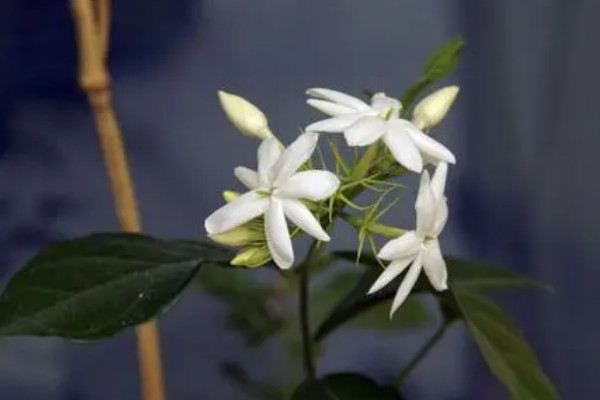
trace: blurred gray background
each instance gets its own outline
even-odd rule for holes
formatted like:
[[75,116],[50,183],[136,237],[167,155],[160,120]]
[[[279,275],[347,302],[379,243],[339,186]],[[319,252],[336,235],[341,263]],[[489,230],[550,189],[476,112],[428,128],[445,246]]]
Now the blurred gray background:
[[[452,216],[442,241],[446,252],[494,261],[549,282],[556,289],[554,294],[518,294],[505,301],[566,399],[600,399],[600,385],[595,375],[600,368],[599,284],[600,180],[595,176],[599,146],[600,62],[597,43],[600,3],[592,0],[472,1],[410,0],[130,0],[115,2],[112,58],[115,104],[125,135],[146,231],[166,237],[202,237],[202,220],[221,203],[220,191],[234,186],[232,167],[255,164],[255,143],[237,134],[222,115],[215,93],[221,88],[245,95],[267,112],[273,128],[287,141],[294,137],[299,127],[320,116],[303,104],[308,87],[323,86],[356,93],[367,88],[398,96],[417,77],[426,54],[457,33],[463,35],[467,44],[459,73],[447,81],[461,85],[460,101],[438,133],[458,157],[448,185]],[[50,241],[91,232],[118,229],[88,106],[75,87],[75,48],[67,0],[5,0],[0,3],[0,285],[39,248]],[[104,343],[83,345],[51,339],[5,339],[0,342],[0,399],[5,400],[86,400],[139,398],[134,335],[128,332]],[[170,399],[242,400],[248,398],[219,373],[218,362],[234,358],[259,374],[268,374],[277,360],[276,348],[248,349],[236,333],[225,328],[225,305],[210,298],[190,292],[161,322],[167,383]],[[404,389],[411,399],[503,399],[507,396],[490,375],[460,326],[455,326],[411,378]],[[330,337],[320,371],[357,369],[379,380],[402,367],[422,341],[424,332],[401,337],[346,330]]]

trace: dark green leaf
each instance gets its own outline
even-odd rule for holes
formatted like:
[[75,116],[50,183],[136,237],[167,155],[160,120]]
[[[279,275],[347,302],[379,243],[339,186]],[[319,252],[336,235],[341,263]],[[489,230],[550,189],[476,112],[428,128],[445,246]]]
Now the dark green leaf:
[[399,312],[391,320],[389,316],[390,308],[390,304],[384,303],[376,305],[367,311],[358,315],[349,321],[347,326],[365,329],[371,329],[384,330],[399,329],[418,328],[428,325],[432,320],[422,302],[420,298],[413,296],[406,300]]
[[460,37],[455,37],[434,51],[434,52],[426,61],[424,67],[424,76],[433,80],[437,80],[445,77],[452,73],[456,70],[462,50],[464,46],[464,40]]
[[58,336],[72,339],[85,340],[99,339],[113,335],[129,326],[136,325],[151,319],[171,305],[192,278],[201,264],[210,262],[225,263],[231,258],[230,252],[208,243],[162,240],[138,234],[115,233],[111,234],[96,234],[55,244],[44,249],[13,277],[0,298],[0,335]]
[[435,82],[453,73],[456,69],[458,65],[464,42],[461,37],[455,37],[434,51],[430,57],[426,61],[424,67],[422,76],[405,92],[401,99],[405,113],[411,108],[415,100],[426,88]]
[[378,276],[378,271],[374,268],[369,268],[363,274],[351,290],[338,302],[325,319],[318,327],[314,337],[315,341],[320,341],[330,333],[341,325],[377,305],[391,298],[389,294],[383,290],[367,296],[367,292],[370,287]]
[[531,288],[547,290],[551,290],[550,286],[544,283],[523,275],[518,274],[504,268],[491,264],[477,261],[473,261],[452,257],[445,257],[446,262],[448,269],[450,285],[453,287],[459,286],[466,289],[484,291],[497,291],[520,288]]
[[338,373],[324,376],[318,379],[311,379],[304,382],[298,387],[292,396],[292,400],[401,400],[402,398],[398,391],[389,386],[381,386],[367,377],[353,373]]
[[280,296],[273,286],[261,280],[256,270],[245,268],[221,268],[217,266],[206,266],[198,274],[197,281],[202,290],[226,302],[230,307],[229,321],[231,325],[242,333],[248,345],[254,346],[262,343],[269,337],[283,327],[284,322],[285,310],[281,307],[283,303],[279,298]]
[[[401,329],[419,327],[427,324],[430,320],[425,308],[418,298],[412,297],[406,301],[402,308],[402,312],[397,313],[393,319],[389,319],[389,304],[381,302],[361,313],[350,315],[342,321],[350,327],[365,329]],[[331,316],[334,310],[351,291],[356,295],[364,296],[367,291],[352,291],[353,287],[362,279],[365,272],[362,268],[354,268],[350,271],[345,271],[336,275],[328,282],[316,291],[312,298],[314,304],[311,308],[315,317],[316,322],[322,322],[327,316]],[[339,325],[334,324],[321,327],[318,338],[320,340]],[[372,283],[378,274],[373,273],[368,276],[368,281]]]
[[548,378],[542,370],[531,348],[520,334],[510,317],[498,306],[482,296],[463,289],[453,289],[454,298],[470,331],[487,363],[494,374],[507,388],[513,400],[557,400],[561,398]]
[[416,82],[405,91],[401,98],[401,102],[403,106],[402,115],[406,116],[414,103],[417,97],[428,87],[434,82],[430,79],[425,77],[420,77]]
[[[532,288],[550,290],[549,286],[539,281],[513,272],[507,269],[485,262],[467,260],[455,257],[444,257],[447,264],[450,286],[460,286],[472,290],[493,291],[497,291],[520,288]],[[373,269],[380,273],[381,267],[378,261],[371,255],[361,255],[360,263]],[[334,256],[354,263],[356,259],[356,253],[352,251],[334,252]],[[422,275],[417,284],[417,290],[430,290],[429,285]],[[396,280],[388,285],[388,289],[397,287],[398,281]],[[372,281],[379,275],[371,275]]]
[[[332,331],[341,325],[361,314],[381,304],[386,304],[393,299],[402,276],[398,277],[384,288],[373,294],[367,295],[368,290],[377,278],[381,272],[381,266],[373,256],[361,256],[360,263],[368,267],[358,282],[335,307],[316,331],[314,340],[321,340]],[[472,290],[491,291],[505,290],[523,287],[546,288],[548,287],[534,280],[509,271],[478,262],[472,262],[446,256],[450,285],[452,287],[464,287]],[[436,293],[432,288],[425,277],[421,276],[415,286],[414,293],[426,291]],[[344,251],[333,253],[337,257],[352,262],[356,261],[356,253],[352,251]],[[396,318],[403,313],[403,307],[393,316]]]
[[223,375],[230,379],[232,381],[245,393],[258,400],[280,400],[289,396],[284,396],[283,391],[280,387],[253,379],[240,364],[232,361],[221,363],[220,369]]

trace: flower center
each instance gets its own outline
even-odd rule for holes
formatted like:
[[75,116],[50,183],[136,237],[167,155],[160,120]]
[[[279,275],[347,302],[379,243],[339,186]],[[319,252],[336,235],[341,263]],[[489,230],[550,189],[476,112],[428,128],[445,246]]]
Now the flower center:
[[423,244],[426,244],[431,241],[435,240],[437,239],[433,236],[429,234],[426,234],[423,241]]
[[269,188],[271,189],[257,189],[256,192],[259,196],[264,197],[269,197],[273,195],[273,192],[276,190],[273,188]]
[[377,93],[372,97],[371,104],[372,109],[376,110],[378,117],[385,120],[389,120],[393,118],[398,117],[402,106],[398,100],[388,97],[383,93]]
[[379,117],[387,121],[393,118],[396,110],[392,107],[390,107],[384,110],[383,110],[379,113]]

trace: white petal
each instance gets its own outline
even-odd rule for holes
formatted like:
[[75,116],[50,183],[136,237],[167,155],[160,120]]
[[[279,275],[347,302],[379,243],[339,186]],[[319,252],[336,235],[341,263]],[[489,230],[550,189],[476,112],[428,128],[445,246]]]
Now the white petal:
[[406,257],[399,259],[395,260],[386,267],[384,271],[377,279],[371,287],[368,292],[369,295],[383,288],[395,278],[402,273],[407,266],[413,261],[415,257]]
[[307,90],[307,94],[311,96],[330,101],[352,108],[358,111],[365,111],[370,109],[369,105],[359,99],[341,92],[333,90],[321,88],[314,88]]
[[387,129],[386,121],[374,116],[365,116],[358,120],[344,131],[345,138],[349,146],[364,146],[372,144],[383,136]]
[[253,192],[248,192],[231,202],[218,209],[205,220],[205,228],[208,234],[211,235],[226,232],[246,222],[263,214],[268,207],[269,203],[268,198],[263,197]]
[[410,170],[419,173],[422,169],[422,159],[418,149],[412,140],[403,129],[402,124],[396,123],[400,120],[392,120],[388,122],[388,130],[383,137],[383,140],[398,163]]
[[234,174],[238,180],[248,188],[251,189],[257,189],[260,185],[259,174],[255,171],[245,167],[239,166],[234,169]]
[[318,221],[304,204],[298,200],[292,199],[282,199],[284,212],[288,219],[305,232],[321,241],[329,241],[330,239],[329,235],[325,232]]
[[258,159],[258,172],[260,184],[261,186],[266,187],[270,186],[272,182],[272,168],[281,155],[282,149],[276,138],[264,139],[258,149],[257,157]]
[[399,288],[393,301],[392,307],[390,313],[390,319],[393,314],[401,305],[406,299],[414,286],[422,268],[422,256],[423,255],[419,254],[414,261],[409,269],[402,282]]
[[450,150],[434,139],[417,129],[414,125],[410,124],[411,128],[407,129],[408,133],[413,140],[420,151],[422,153],[427,156],[427,158],[454,164],[456,161],[455,157]]
[[432,190],[428,171],[425,170],[421,176],[419,190],[415,204],[417,233],[422,237],[426,235],[432,234],[433,228],[438,210],[437,208],[438,204]]
[[336,192],[340,184],[338,177],[334,174],[328,171],[318,170],[300,171],[293,175],[281,186],[277,192],[278,196],[289,198],[301,198],[316,201],[327,199]]
[[316,132],[307,132],[300,135],[282,154],[273,167],[274,179],[273,184],[277,186],[281,185],[297,171],[299,167],[309,160],[316,147],[319,136]]
[[440,162],[440,160],[436,158],[433,158],[424,153],[421,153],[421,156],[423,161],[423,165],[432,164],[430,165],[437,166]]
[[270,203],[265,215],[265,233],[269,250],[274,261],[281,269],[289,269],[292,265],[294,261],[294,257],[292,243],[284,213],[282,201],[272,197]]
[[443,198],[444,194],[447,176],[448,169],[448,165],[444,162],[440,162],[437,166],[435,171],[431,179],[431,186],[433,191],[435,195],[438,200]]
[[356,113],[356,109],[349,107],[336,103],[324,100],[316,99],[308,99],[307,102],[309,105],[317,109],[322,112],[331,116],[340,116],[340,115]]
[[334,117],[313,123],[309,125],[305,128],[306,131],[323,132],[342,132],[352,125],[359,119],[364,115],[357,113],[353,113]]
[[384,92],[380,92],[373,95],[371,101],[371,107],[379,111],[386,111],[392,109],[395,117],[398,117],[399,111],[403,108],[399,100],[386,96]]
[[442,291],[447,289],[447,269],[445,261],[442,256],[438,240],[431,240],[426,244],[423,256],[423,268],[432,286],[438,291]]
[[378,258],[385,260],[392,260],[415,256],[420,251],[422,243],[422,240],[415,231],[408,231],[399,237],[386,243],[378,253]]
[[437,204],[436,216],[435,217],[431,233],[432,237],[438,237],[441,232],[444,228],[447,221],[449,212],[445,196],[443,199],[438,201]]

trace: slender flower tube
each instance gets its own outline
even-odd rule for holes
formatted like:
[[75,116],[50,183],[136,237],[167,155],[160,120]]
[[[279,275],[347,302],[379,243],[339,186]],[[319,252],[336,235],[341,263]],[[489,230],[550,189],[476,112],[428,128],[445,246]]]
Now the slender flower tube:
[[250,190],[214,212],[205,221],[205,228],[209,236],[216,235],[229,231],[257,217],[264,216],[264,230],[269,251],[274,262],[282,269],[289,269],[294,263],[294,252],[286,218],[308,234],[322,241],[329,241],[330,237],[323,229],[319,222],[301,200],[321,201],[327,199],[337,191],[340,182],[336,175],[328,171],[320,170],[305,170],[297,172],[304,163],[309,160],[317,145],[318,133],[308,132],[299,136],[287,149],[283,150],[276,139],[270,138],[263,141],[258,150],[258,171],[243,167],[235,167],[235,176]]

